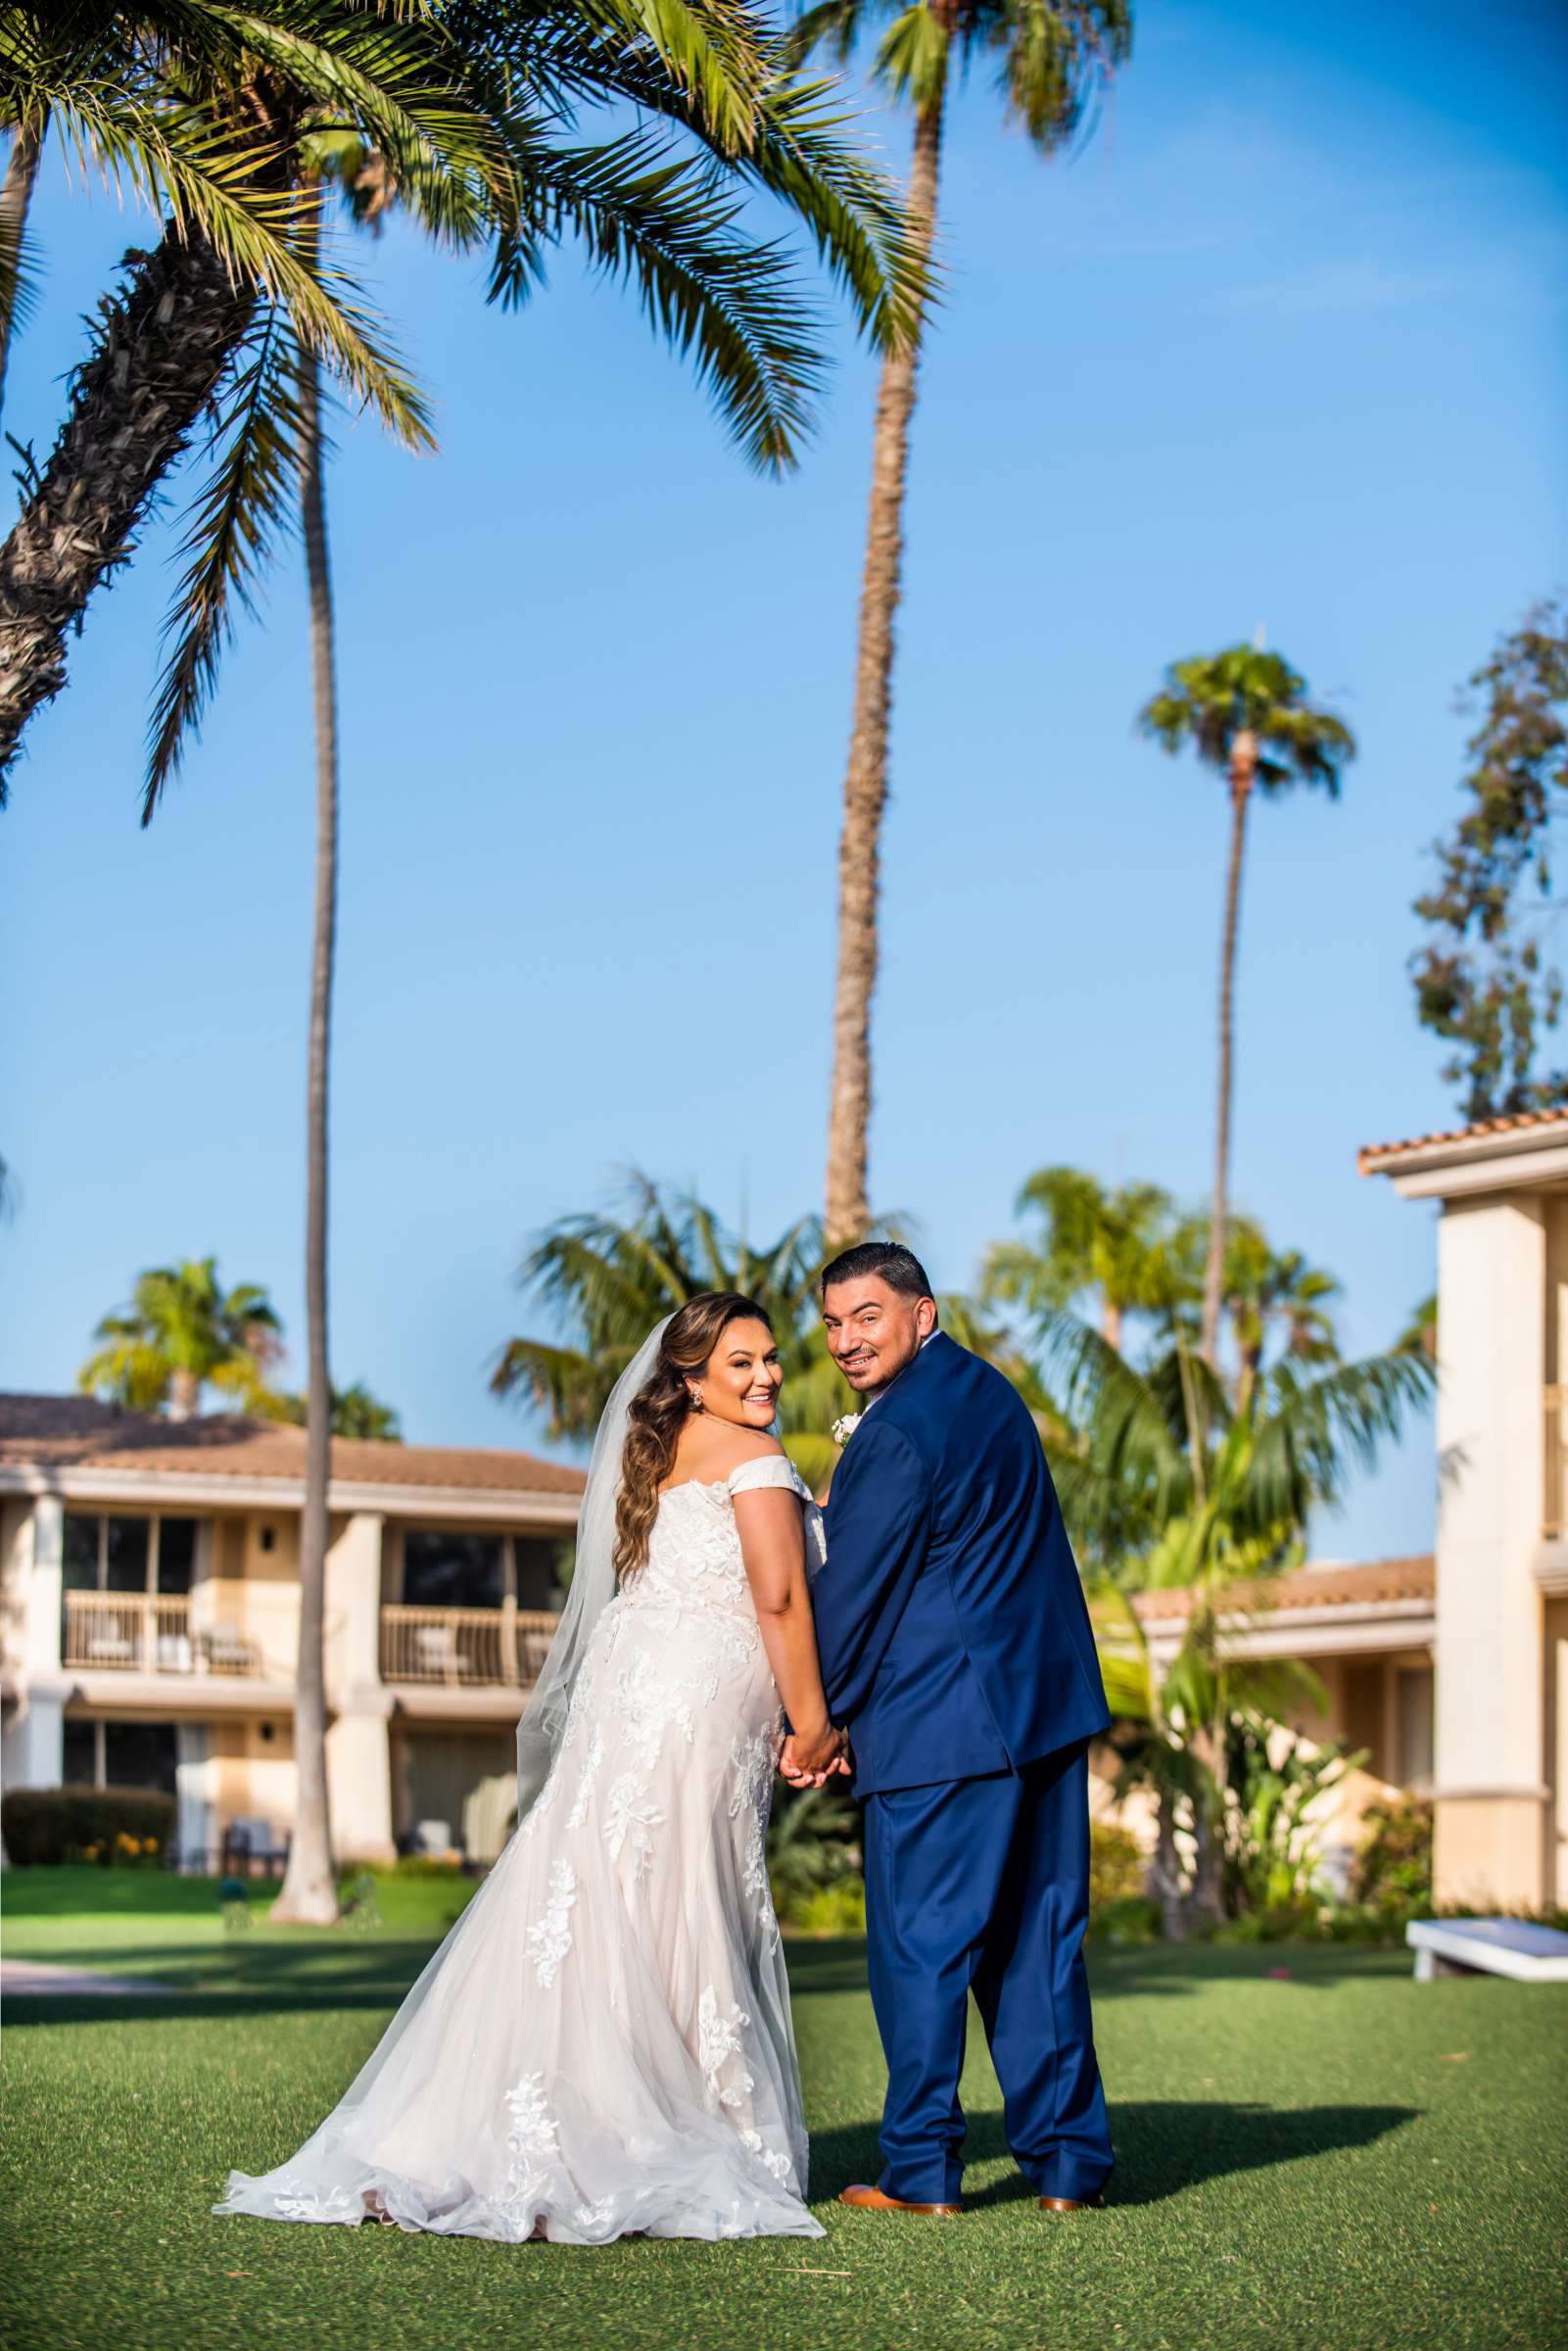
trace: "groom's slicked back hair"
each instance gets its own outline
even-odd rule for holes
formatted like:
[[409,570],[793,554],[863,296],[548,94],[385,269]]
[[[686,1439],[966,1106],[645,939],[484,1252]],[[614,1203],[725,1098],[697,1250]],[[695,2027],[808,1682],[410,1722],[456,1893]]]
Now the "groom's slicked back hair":
[[915,1298],[934,1296],[929,1279],[921,1262],[908,1247],[892,1242],[869,1241],[844,1250],[828,1265],[821,1277],[824,1294],[831,1284],[875,1275],[899,1294]]

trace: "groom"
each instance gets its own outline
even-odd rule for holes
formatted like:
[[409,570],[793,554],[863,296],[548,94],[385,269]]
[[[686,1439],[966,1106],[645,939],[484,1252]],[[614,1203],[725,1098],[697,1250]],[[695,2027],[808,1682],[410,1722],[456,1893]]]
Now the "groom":
[[1085,1603],[1037,1431],[1011,1383],[940,1331],[927,1273],[907,1248],[870,1242],[840,1254],[822,1276],[828,1347],[852,1386],[869,1400],[837,1465],[827,1512],[827,1560],[812,1591],[828,1707],[852,1740],[856,1792],[864,1800],[870,1988],[888,2067],[880,2184],[845,2188],[842,2201],[866,2209],[957,2214],[965,2123],[959,2097],[969,1992],[974,1991],[1003,2091],[1008,2144],[1049,2212],[1098,2206],[1113,2161],[1082,1953],[1088,1898],[1087,1745],[1110,1723]]

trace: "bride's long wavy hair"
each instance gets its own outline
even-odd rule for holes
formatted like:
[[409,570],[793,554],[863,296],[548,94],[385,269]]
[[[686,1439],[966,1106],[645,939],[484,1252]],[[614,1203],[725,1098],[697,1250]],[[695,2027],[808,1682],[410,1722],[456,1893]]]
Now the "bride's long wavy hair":
[[681,1429],[693,1410],[688,1380],[703,1371],[725,1328],[741,1319],[758,1320],[772,1332],[771,1317],[755,1300],[736,1292],[710,1292],[692,1297],[673,1316],[663,1335],[654,1370],[629,1407],[616,1510],[612,1559],[618,1584],[641,1567],[645,1560],[661,1486],[675,1459]]

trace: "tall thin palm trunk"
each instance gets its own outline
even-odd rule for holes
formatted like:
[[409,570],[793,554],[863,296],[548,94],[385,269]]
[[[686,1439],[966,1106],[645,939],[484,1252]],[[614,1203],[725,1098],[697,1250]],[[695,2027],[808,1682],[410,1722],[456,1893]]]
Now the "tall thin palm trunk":
[[[838,937],[825,1222],[830,1242],[841,1244],[863,1235],[868,1222],[868,1133],[871,1104],[870,1020],[878,969],[880,833],[887,789],[887,759],[895,618],[901,593],[909,433],[917,393],[918,344],[882,362],[876,417],[852,729],[846,774],[839,860]],[[917,116],[909,196],[911,216],[926,259],[935,232],[945,94],[941,93]]]
[[1212,1367],[1215,1362],[1222,1298],[1228,1202],[1228,1173],[1233,1077],[1233,996],[1247,813],[1256,771],[1257,742],[1251,731],[1243,729],[1235,737],[1230,763],[1232,821],[1226,883],[1218,1006],[1218,1073],[1214,1173],[1202,1319],[1202,1352]]
[[328,1089],[337,900],[338,773],[334,622],[325,510],[318,361],[307,355],[301,372],[304,462],[303,520],[309,596],[316,756],[316,858],[308,1077],[308,1196],[306,1283],[309,1356],[306,1487],[301,1535],[299,1645],[295,1705],[296,1819],[284,1883],[271,1916],[289,1923],[331,1922],[338,1914],[327,1777],[324,1665],[324,1590],[328,1525],[331,1394],[328,1354]]
[[0,192],[0,412],[3,412],[4,391],[10,344],[22,273],[22,249],[45,126],[42,121],[17,124]]
[[0,551],[0,790],[28,719],[66,684],[66,642],[96,589],[128,555],[158,487],[203,412],[222,368],[253,313],[255,295],[232,281],[222,261],[197,231],[178,232],[170,225],[154,253],[130,255],[131,274],[118,292],[100,303],[92,353],[72,378],[70,411],[45,464],[24,493],[21,513]]

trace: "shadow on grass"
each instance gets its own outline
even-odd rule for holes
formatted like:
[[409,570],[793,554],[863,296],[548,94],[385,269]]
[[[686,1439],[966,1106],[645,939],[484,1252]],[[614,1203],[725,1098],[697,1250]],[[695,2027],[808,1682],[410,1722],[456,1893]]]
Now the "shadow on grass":
[[[1270,1982],[1286,1970],[1291,1985],[1326,1990],[1343,1981],[1412,1974],[1408,1951],[1357,1945],[1302,1945],[1274,1943],[1241,1945],[1090,1945],[1088,1956],[1092,1992],[1096,2001],[1137,1994],[1186,1994],[1213,1983]],[[866,1949],[864,1940],[789,1940],[786,1946],[793,1998],[867,1990]]]
[[[29,1951],[26,1957],[150,1980],[162,1989],[127,1994],[34,1993],[7,2000],[7,2021],[15,2026],[251,2015],[306,2010],[392,2010],[432,1956],[441,1929],[431,1936],[356,1938],[347,1932],[254,1933],[195,1946],[191,1943],[66,1944]],[[1408,1954],[1333,1946],[1152,1946],[1091,1952],[1091,1980],[1096,2003],[1121,1996],[1191,1994],[1210,1985],[1266,1981],[1272,1972],[1288,1967],[1291,1985],[1324,1991],[1345,1980],[1409,1974]],[[866,1955],[863,1940],[790,1940],[787,1946],[792,1994],[797,2003],[824,1996],[867,1994]]]
[[429,1959],[435,1945],[428,1940],[333,1941],[317,1936],[298,1943],[238,1938],[195,1951],[189,1943],[166,1945],[95,1946],[88,1955],[79,1949],[28,1952],[28,1959],[60,1962],[130,1978],[144,1978],[162,1988],[127,1993],[31,1993],[7,1997],[5,2022],[13,2030],[65,2023],[124,2023],[340,2009],[395,2009]]
[[[1243,2173],[1275,2169],[1301,2160],[1368,2145],[1420,2117],[1422,2110],[1403,2106],[1320,2106],[1281,2110],[1249,2103],[1153,2101],[1113,2104],[1111,2122],[1117,2162],[1108,2198],[1113,2205],[1143,2206],[1162,2203],[1208,2181]],[[814,2201],[833,2196],[853,2181],[876,2181],[882,2164],[875,2126],[864,2123],[811,2134],[811,2183]],[[964,2152],[969,2165],[1009,2156],[1001,2115],[981,2112],[971,2117]],[[1036,2191],[1017,2173],[965,2198],[970,2210],[1032,2200]]]

